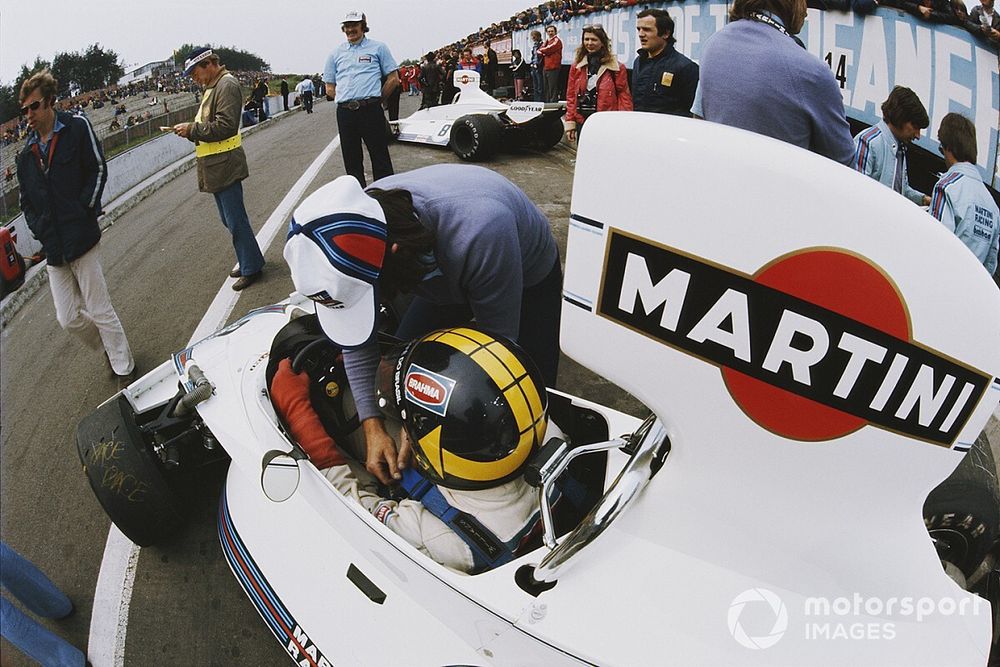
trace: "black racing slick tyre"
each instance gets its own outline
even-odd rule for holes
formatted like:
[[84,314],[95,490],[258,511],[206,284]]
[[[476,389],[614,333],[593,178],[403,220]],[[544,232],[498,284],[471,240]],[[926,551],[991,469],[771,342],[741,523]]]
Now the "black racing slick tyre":
[[986,434],[980,434],[970,451],[949,478],[931,492],[924,505],[924,521],[942,560],[953,564],[968,578],[975,571],[986,555],[1000,537],[1000,489],[998,485],[996,464]]
[[81,421],[77,433],[78,453],[93,491],[109,518],[135,544],[145,547],[159,542],[179,529],[186,522],[181,501],[165,479],[159,463],[144,441],[135,421],[135,414],[126,397],[120,394],[107,402]]
[[543,150],[549,150],[560,143],[565,133],[564,125],[561,116],[553,114],[544,120],[543,125],[539,128],[538,135],[538,143]]
[[482,161],[490,159],[499,149],[503,132],[503,128],[494,116],[487,114],[476,114],[459,117],[452,126],[450,136],[450,145],[455,154],[463,160],[470,161]]

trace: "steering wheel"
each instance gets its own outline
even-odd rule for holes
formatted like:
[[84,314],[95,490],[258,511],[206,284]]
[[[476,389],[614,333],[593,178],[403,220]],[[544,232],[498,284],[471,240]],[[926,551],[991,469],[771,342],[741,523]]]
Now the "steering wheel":
[[341,356],[341,349],[323,335],[304,346],[295,354],[291,362],[291,369],[296,374],[304,370],[310,375],[310,395],[314,408],[331,435],[345,437],[360,426],[360,419],[356,413],[349,418],[345,412],[344,399],[344,391],[347,386],[347,379]]

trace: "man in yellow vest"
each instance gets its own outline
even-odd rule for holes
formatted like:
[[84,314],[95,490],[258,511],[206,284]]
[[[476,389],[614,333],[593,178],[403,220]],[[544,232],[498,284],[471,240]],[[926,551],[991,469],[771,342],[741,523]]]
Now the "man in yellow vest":
[[218,56],[209,48],[201,47],[193,50],[185,62],[185,73],[205,89],[201,104],[193,122],[177,124],[173,129],[176,134],[195,143],[199,189],[214,195],[223,223],[231,233],[238,264],[230,273],[230,277],[236,279],[232,286],[238,292],[261,278],[264,259],[252,230],[244,204],[242,182],[249,174],[239,131],[243,94],[238,80],[221,65]]

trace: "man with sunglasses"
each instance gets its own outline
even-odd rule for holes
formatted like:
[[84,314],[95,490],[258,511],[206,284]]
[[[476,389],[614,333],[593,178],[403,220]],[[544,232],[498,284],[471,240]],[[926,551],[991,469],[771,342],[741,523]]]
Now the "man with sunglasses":
[[135,378],[135,363],[122,325],[112,305],[98,255],[97,246],[101,236],[98,218],[102,211],[101,198],[107,178],[107,167],[99,141],[86,117],[56,111],[54,106],[58,83],[48,70],[42,70],[25,80],[20,91],[21,112],[31,130],[26,145],[17,158],[17,173],[20,186],[20,204],[30,231],[42,245],[47,257],[47,271],[57,319],[61,327],[78,337],[92,349],[104,349],[113,374],[122,389]]
[[218,56],[209,47],[193,49],[185,63],[185,72],[205,89],[200,106],[193,122],[174,125],[174,133],[195,143],[196,159],[199,190],[213,194],[223,223],[231,234],[238,265],[228,275],[236,279],[231,288],[240,292],[261,278],[264,259],[249,221],[244,202],[242,182],[249,174],[245,153],[242,147],[239,130],[243,104],[243,94],[238,80],[221,64]]
[[388,147],[387,121],[382,107],[399,85],[398,65],[386,45],[365,37],[369,29],[365,14],[353,9],[344,15],[340,25],[348,41],[336,47],[326,61],[323,74],[327,99],[335,99],[337,103],[337,123],[340,133],[345,172],[358,180],[363,188],[366,184],[363,158],[362,141],[368,147],[374,181],[394,173]]

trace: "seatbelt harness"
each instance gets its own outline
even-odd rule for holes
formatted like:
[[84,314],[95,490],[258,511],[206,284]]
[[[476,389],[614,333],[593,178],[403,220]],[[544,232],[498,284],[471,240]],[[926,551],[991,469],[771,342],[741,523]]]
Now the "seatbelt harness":
[[531,533],[537,522],[533,520],[509,542],[504,542],[474,517],[451,506],[436,486],[411,467],[402,470],[402,479],[400,484],[410,499],[420,502],[424,507],[452,529],[469,547],[473,556],[474,566],[471,573],[476,574],[502,565],[514,559],[516,549],[522,542],[525,536]]

